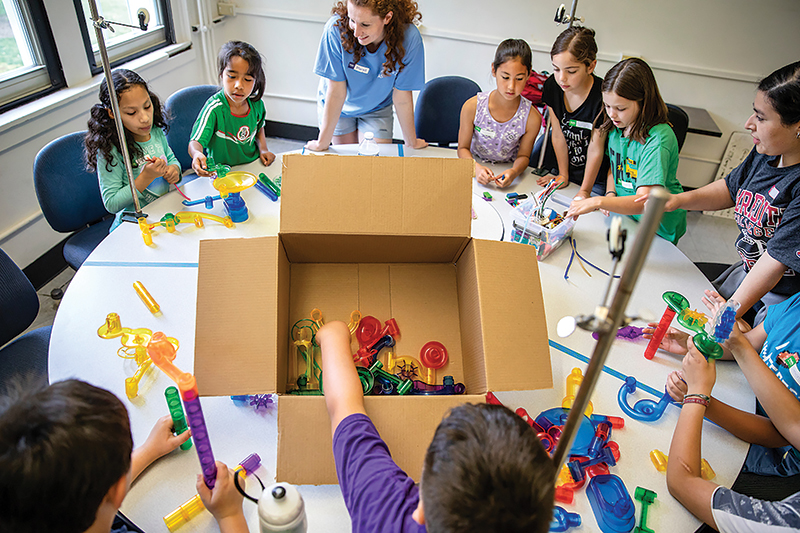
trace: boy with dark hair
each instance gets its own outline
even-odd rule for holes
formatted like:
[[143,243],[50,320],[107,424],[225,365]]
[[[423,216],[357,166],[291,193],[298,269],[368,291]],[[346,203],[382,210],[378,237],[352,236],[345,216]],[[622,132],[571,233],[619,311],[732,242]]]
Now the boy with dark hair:
[[[134,449],[127,410],[123,403],[111,392],[77,380],[68,380],[55,383],[44,388],[12,388],[0,401],[0,499],[0,531],[12,531],[16,533],[53,531],[72,533],[110,531],[117,511],[133,480],[156,459],[172,451],[190,437],[189,430],[175,437],[172,432],[172,421],[169,415],[159,418],[143,446]],[[221,477],[230,474],[225,466],[219,463]],[[124,526],[118,531],[128,531]]]
[[465,404],[455,408],[442,420],[427,451],[419,488],[393,461],[388,449],[365,411],[362,389],[350,350],[350,332],[343,322],[329,322],[319,329],[315,337],[321,349],[325,384],[325,399],[331,422],[334,456],[340,485],[352,522],[353,532],[395,531],[399,532],[422,531],[443,532],[468,531],[543,532],[549,531],[554,501],[554,464],[532,430],[521,418],[502,406]]

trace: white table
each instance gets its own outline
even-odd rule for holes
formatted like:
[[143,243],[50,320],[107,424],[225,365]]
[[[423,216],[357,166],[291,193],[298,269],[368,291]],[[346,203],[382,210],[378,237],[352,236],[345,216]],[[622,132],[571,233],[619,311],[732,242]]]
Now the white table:
[[[251,218],[231,229],[207,220],[204,229],[181,223],[176,233],[157,232],[152,248],[144,245],[137,225],[125,223],[102,242],[76,274],[58,310],[51,337],[49,371],[52,382],[75,376],[113,391],[128,405],[135,445],[143,443],[156,419],[168,412],[161,391],[173,383],[159,371],[133,402],[126,399],[123,380],[135,371],[133,363],[116,357],[120,339],[103,340],[96,333],[110,311],[120,314],[122,326],[163,331],[181,342],[175,364],[187,371],[193,366],[199,240],[276,234],[279,226],[279,206],[253,187],[242,192]],[[571,251],[567,244],[539,263],[551,348],[554,389],[496,394],[512,410],[522,406],[532,414],[560,405],[565,394],[565,379],[573,367],[584,369],[595,344],[589,333],[579,330],[564,340],[555,335],[556,322],[565,315],[590,314],[604,293],[608,277],[591,269],[589,278],[575,261],[567,281],[563,276]],[[659,493],[648,514],[648,526],[658,531],[694,531],[699,523],[667,493],[665,475],[654,470],[648,454],[655,447],[666,453],[680,409],[671,405],[659,422],[643,423],[625,417],[626,427],[611,434],[620,447],[621,461],[611,470],[622,478],[632,496],[637,485]],[[261,478],[268,484],[275,478],[277,437],[276,412],[235,406],[228,397],[203,398],[203,407],[216,458],[232,465],[254,451],[262,457]],[[121,510],[147,532],[167,531],[161,518],[195,493],[195,477],[199,471],[195,450],[177,451],[158,461],[136,480]],[[660,295],[668,289],[683,293],[695,308],[703,309],[700,299],[710,285],[678,248],[657,237],[630,302],[631,315],[648,308],[657,320],[665,307]],[[592,399],[595,413],[622,416],[616,397],[625,375],[633,375],[647,389],[662,393],[667,373],[680,367],[680,360],[660,351],[651,362],[642,357],[646,341],[616,340]],[[475,219],[471,229],[474,237],[510,240],[511,206],[504,201],[506,192],[529,193],[540,190],[529,170],[508,189],[482,186],[473,181]],[[350,531],[349,519],[338,486],[300,486],[305,502],[311,531]],[[716,482],[730,486],[738,474],[748,446],[713,424],[705,422],[703,454],[717,473]],[[588,260],[608,272],[611,262],[604,235],[610,219],[596,213],[579,218],[574,231],[578,251]],[[753,411],[754,396],[737,366],[725,361],[718,366],[715,395],[729,404]],[[202,206],[183,208],[179,194],[173,192],[144,208],[152,223],[168,212],[184,210],[205,211]],[[456,157],[456,151],[430,147],[423,150],[404,150],[398,145],[381,145],[381,155]],[[583,531],[599,531],[583,489],[565,509],[582,514]],[[145,308],[131,287],[134,281],[141,280],[160,305],[164,315],[156,318]],[[194,199],[216,194],[207,178],[200,178],[181,187],[184,193]],[[204,513],[179,531],[216,531],[216,526],[209,513]],[[255,162],[240,168],[275,178],[282,172],[280,156],[269,168]],[[526,272],[498,272],[508,278],[508,291],[529,279]],[[243,506],[252,532],[258,531],[256,506],[246,501]],[[628,247],[632,245],[636,224],[626,216],[624,226],[629,229]],[[357,146],[339,146],[328,152],[354,155]],[[481,199],[484,190],[495,196],[491,204]],[[576,186],[558,192],[571,197],[577,190]],[[533,327],[522,316],[517,327]],[[210,212],[223,215],[221,204]],[[632,397],[656,398],[646,392]],[[248,268],[234,263],[230,268]],[[254,481],[247,485],[256,492]]]

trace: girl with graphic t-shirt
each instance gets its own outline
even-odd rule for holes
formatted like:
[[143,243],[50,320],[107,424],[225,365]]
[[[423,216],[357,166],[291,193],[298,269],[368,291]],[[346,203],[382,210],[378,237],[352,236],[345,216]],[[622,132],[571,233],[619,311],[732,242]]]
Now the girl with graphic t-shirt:
[[490,168],[476,162],[476,179],[483,186],[493,181],[500,188],[508,186],[521,174],[528,165],[533,144],[541,125],[541,117],[529,100],[521,96],[532,67],[531,49],[523,39],[507,39],[498,46],[492,66],[492,75],[496,78],[497,89],[490,92],[482,92],[466,101],[462,106],[457,151],[459,158],[471,159],[476,156],[486,163],[513,163],[511,168],[496,176]]
[[774,72],[759,83],[753,107],[754,111],[745,124],[753,137],[755,146],[744,162],[725,178],[695,190],[671,196],[665,209],[717,210],[735,207],[735,219],[741,232],[735,244],[742,261],[729,267],[713,283],[722,296],[740,301],[739,318],[753,307],[753,324],[763,321],[767,305],[775,304],[800,291],[800,60]]
[[[603,80],[602,89],[605,112],[596,120],[597,138],[601,143],[607,143],[606,149],[611,165],[605,196],[586,198],[575,197],[567,212],[567,216],[576,216],[599,209],[629,215],[638,220],[645,206],[635,200],[647,195],[651,187],[659,185],[676,194],[684,191],[677,179],[678,153],[677,139],[668,121],[668,110],[661,96],[652,70],[642,59],[632,58],[620,62],[610,69]],[[678,210],[664,215],[657,231],[658,235],[676,244],[686,230],[686,210]]]
[[[550,53],[554,73],[545,81],[542,92],[542,100],[548,107],[552,125],[551,142],[547,144],[543,166],[548,169],[557,169],[559,186],[565,186],[569,181],[582,186],[577,196],[586,198],[592,195],[605,195],[609,162],[604,153],[604,144],[600,141],[598,132],[593,130],[593,121],[603,112],[602,79],[595,74],[597,47],[594,30],[573,26],[560,34],[554,43]],[[544,136],[535,143],[533,157],[536,162]],[[552,177],[544,176],[537,178],[538,185],[545,186]]]

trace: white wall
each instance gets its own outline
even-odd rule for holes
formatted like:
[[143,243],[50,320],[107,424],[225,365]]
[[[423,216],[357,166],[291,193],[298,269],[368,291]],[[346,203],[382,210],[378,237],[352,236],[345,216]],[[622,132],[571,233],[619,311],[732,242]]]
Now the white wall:
[[[689,134],[682,151],[679,177],[686,185],[699,186],[711,180],[731,132],[741,129],[750,112],[756,81],[777,68],[800,59],[800,3],[796,0],[760,0],[581,0],[577,11],[596,32],[600,51],[598,74],[603,75],[623,54],[642,56],[654,69],[666,102],[707,108],[723,132],[722,139]],[[215,83],[215,54],[221,44],[231,39],[249,40],[266,57],[268,83],[265,101],[270,120],[316,126],[316,78],[313,66],[322,27],[329,15],[334,0],[234,0],[238,14],[215,23],[215,0],[171,0],[179,42],[191,39],[195,45],[190,51],[137,68],[163,99],[180,87],[203,83]],[[32,161],[41,146],[62,134],[84,129],[90,106],[95,102],[99,77],[90,78],[82,47],[74,45],[77,28],[71,1],[45,0],[49,10],[62,12],[53,28],[59,42],[74,43],[61,53],[72,97],[46,97],[50,105],[39,104],[0,116],[0,246],[24,267],[64,237],[50,229],[41,215],[32,186]],[[428,79],[452,74],[470,77],[485,90],[494,87],[489,68],[496,45],[507,37],[525,38],[532,45],[536,70],[550,70],[549,50],[555,37],[565,28],[552,23],[553,13],[562,0],[419,0]],[[190,33],[190,24],[208,27],[208,32]]]
[[[777,68],[800,59],[800,3],[796,0],[670,0],[581,0],[576,13],[585,18],[585,26],[595,28],[600,52],[597,73],[602,76],[623,54],[643,57],[654,69],[665,101],[708,109],[724,134],[721,139],[690,134],[682,151],[679,179],[689,186],[699,186],[712,180],[731,132],[740,129],[750,113],[756,81]],[[426,78],[455,74],[472,78],[486,91],[494,86],[489,70],[496,44],[508,37],[526,38],[534,51],[534,67],[538,70],[550,70],[549,51],[556,36],[566,27],[553,24],[553,15],[561,0],[418,0],[424,23],[421,29],[426,49]],[[296,0],[290,3],[273,0],[236,0],[238,15],[219,24],[213,35],[216,47],[229,39],[247,39],[267,57],[268,88],[265,101],[270,119],[316,126],[315,94],[318,80],[312,71],[322,26],[329,15],[333,0]],[[402,138],[396,126],[395,138]]]

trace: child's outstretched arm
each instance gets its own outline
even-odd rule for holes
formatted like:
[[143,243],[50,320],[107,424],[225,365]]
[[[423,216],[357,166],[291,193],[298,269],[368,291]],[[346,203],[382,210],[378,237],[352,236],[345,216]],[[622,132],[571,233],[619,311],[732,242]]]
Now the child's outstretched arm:
[[179,435],[174,435],[172,431],[173,425],[172,419],[169,415],[165,415],[157,420],[147,439],[144,444],[133,450],[131,458],[131,476],[133,481],[151,464],[157,459],[174,450],[190,438],[191,434],[190,430],[185,431]]
[[[555,117],[551,121],[551,140],[552,146],[557,162],[559,174],[556,178],[559,188],[568,184],[569,180],[569,160],[568,147],[560,125],[560,121]],[[537,177],[537,184],[544,187],[549,183],[552,178],[548,175]],[[553,113],[551,108],[548,113]]]
[[532,108],[528,116],[525,133],[521,138],[517,157],[514,162],[511,169],[505,171],[502,176],[496,177],[496,183],[498,187],[503,188],[508,186],[528,167],[534,142],[539,132],[541,125],[541,116],[535,108]]
[[259,158],[264,165],[267,166],[271,165],[275,158],[275,154],[268,150],[265,132],[264,128],[260,128],[258,132],[256,139],[259,149],[260,154]]
[[[458,137],[458,143],[457,154],[459,158],[474,160],[471,150],[471,146],[474,129],[474,120],[476,112],[477,102],[477,97],[472,97],[463,104],[460,114],[460,123]],[[475,161],[475,176],[478,182],[483,185],[488,185],[495,177],[493,171],[489,168]]]
[[[726,343],[759,401],[768,415],[771,422],[783,438],[796,448],[800,447],[800,402],[763,361],[757,351],[761,346],[766,338],[763,323],[746,334],[741,334],[737,324],[734,324],[730,337]],[[754,340],[754,336],[762,340],[759,344]]]
[[[684,403],[672,439],[667,467],[667,483],[670,493],[695,516],[716,529],[711,507],[712,494],[718,485],[701,478],[701,448],[702,428],[706,407],[699,403]],[[713,360],[707,361],[694,347],[690,340],[690,350],[683,362],[683,374],[686,381],[689,393],[710,396],[715,380],[715,364]]]
[[[607,134],[603,134],[597,129],[593,129],[587,151],[587,156],[583,179],[578,196],[589,199],[598,174],[602,165],[607,137]],[[613,186],[613,180],[609,179],[609,180]]]
[[202,145],[197,140],[190,140],[188,147],[189,154],[192,158],[192,169],[200,176],[208,176],[213,175],[207,171],[207,159]]
[[221,462],[216,460],[217,474],[215,486],[212,490],[206,486],[202,476],[198,474],[196,486],[200,498],[204,505],[212,514],[219,525],[220,533],[244,533],[249,531],[242,509],[243,496],[236,490],[233,476],[237,475]]
[[333,435],[341,420],[352,414],[359,413],[366,414],[364,403],[362,386],[356,370],[350,346],[350,333],[348,328],[343,322],[333,321],[322,326],[316,334],[316,340],[320,347],[324,380],[324,395],[331,422],[331,430]]

